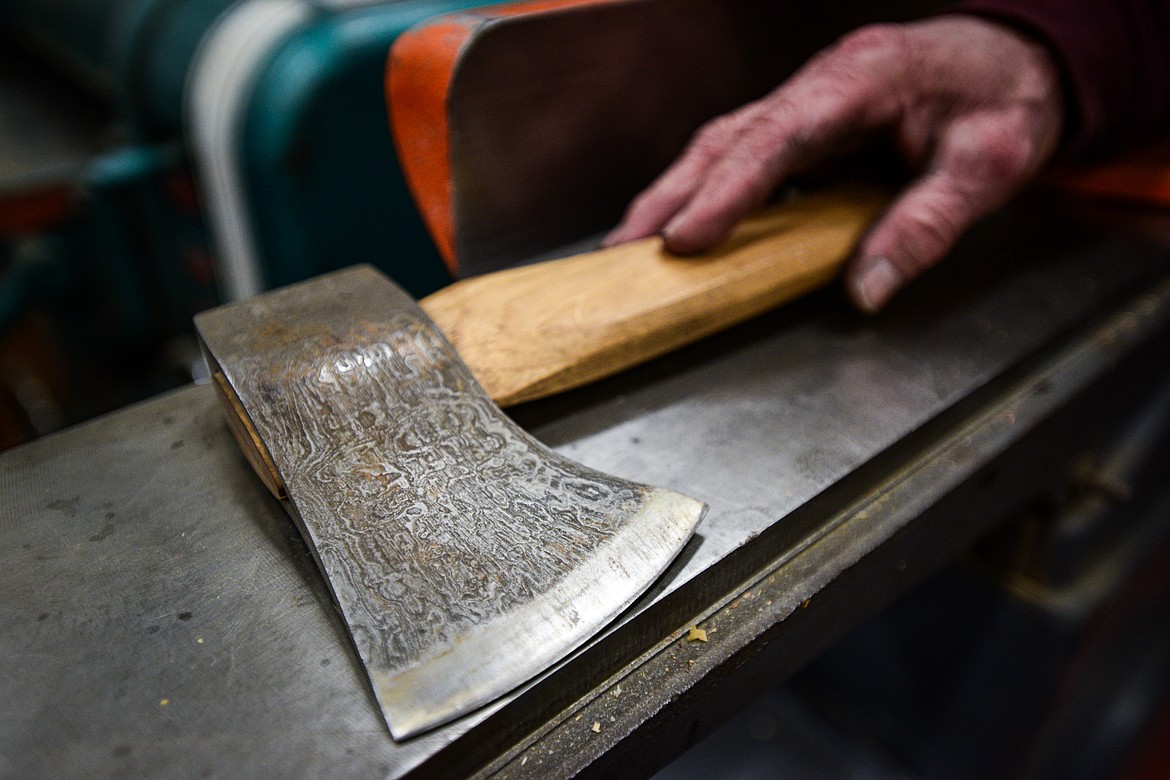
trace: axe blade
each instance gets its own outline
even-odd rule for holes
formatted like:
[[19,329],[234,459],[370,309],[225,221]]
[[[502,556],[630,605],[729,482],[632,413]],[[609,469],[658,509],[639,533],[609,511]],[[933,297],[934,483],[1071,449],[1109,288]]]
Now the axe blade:
[[576,649],[620,614],[659,577],[693,533],[706,508],[703,503],[671,491],[633,483],[586,468],[544,447],[507,418],[482,390],[445,338],[410,297],[372,267],[358,266],[205,312],[195,318],[208,361],[230,401],[228,415],[243,415],[233,432],[258,468],[268,468],[333,593],[393,736],[402,739],[445,723],[509,692]]

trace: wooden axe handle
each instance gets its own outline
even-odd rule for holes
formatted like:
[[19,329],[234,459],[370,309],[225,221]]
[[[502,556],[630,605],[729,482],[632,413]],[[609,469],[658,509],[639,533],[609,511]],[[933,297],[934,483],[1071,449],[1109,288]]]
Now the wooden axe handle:
[[868,187],[849,186],[800,197],[747,218],[722,245],[704,254],[682,257],[666,253],[657,237],[602,250],[461,280],[421,300],[421,306],[449,338],[490,396],[503,407],[576,387],[625,369],[774,308],[832,280],[865,230],[888,201],[887,194]]

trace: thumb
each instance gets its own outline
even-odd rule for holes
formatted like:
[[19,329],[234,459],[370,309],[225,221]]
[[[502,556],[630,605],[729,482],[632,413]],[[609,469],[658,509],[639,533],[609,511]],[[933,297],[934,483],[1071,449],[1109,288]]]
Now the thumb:
[[936,170],[916,182],[892,205],[862,241],[845,277],[846,290],[857,307],[868,314],[880,311],[899,290],[924,271],[938,263],[952,248],[962,234],[1002,200],[1002,193],[957,179],[946,170]]

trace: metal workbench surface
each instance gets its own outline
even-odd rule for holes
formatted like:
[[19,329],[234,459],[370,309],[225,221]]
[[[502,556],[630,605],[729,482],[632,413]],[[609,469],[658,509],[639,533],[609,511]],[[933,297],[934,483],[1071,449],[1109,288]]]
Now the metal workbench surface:
[[[1160,362],[1145,357],[1170,320],[1166,226],[1161,220],[1098,221],[1050,203],[1020,204],[978,229],[948,261],[877,319],[858,316],[829,291],[593,387],[515,410],[516,420],[558,451],[601,470],[695,495],[712,506],[697,535],[659,585],[601,637],[526,689],[448,726],[399,744],[390,738],[321,578],[295,528],[237,452],[210,387],[186,388],[0,455],[0,698],[0,777],[110,776],[388,777],[496,772],[544,777],[576,773],[646,772],[720,716],[739,692],[780,678],[962,548],[1001,513],[1045,484],[1024,462],[1059,465],[1106,417],[1066,419],[1096,387],[1120,376],[1122,389],[1140,388]],[[698,621],[708,629],[709,642],[685,642],[683,629]]]

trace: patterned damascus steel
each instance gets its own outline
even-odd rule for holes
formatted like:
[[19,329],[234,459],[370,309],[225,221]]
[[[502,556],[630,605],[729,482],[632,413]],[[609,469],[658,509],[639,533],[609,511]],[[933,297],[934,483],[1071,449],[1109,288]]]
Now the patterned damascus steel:
[[451,720],[514,689],[582,644],[632,603],[658,577],[691,536],[706,507],[695,499],[595,472],[550,451],[519,428],[487,397],[444,337],[407,295],[372,267],[357,267],[206,312],[195,319],[213,370],[222,371],[270,455],[288,494],[287,506],[330,585],[394,737],[403,738]]

